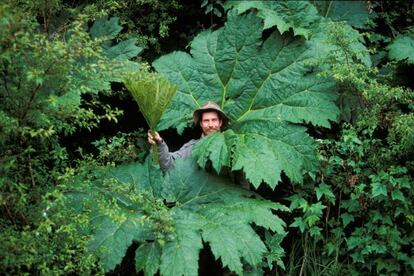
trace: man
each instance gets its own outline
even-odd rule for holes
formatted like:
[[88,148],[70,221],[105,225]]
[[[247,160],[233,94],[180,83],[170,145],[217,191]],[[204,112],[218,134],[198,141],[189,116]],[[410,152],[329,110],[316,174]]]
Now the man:
[[[201,127],[202,132],[201,137],[205,136],[220,130],[228,124],[228,118],[225,114],[216,103],[210,101],[200,108],[194,111],[193,116],[194,124]],[[162,138],[157,132],[152,136],[149,130],[148,134],[148,142],[151,144],[157,143],[158,146],[159,162],[161,170],[165,172],[169,170],[172,166],[176,158],[186,158],[191,156],[192,149],[193,145],[200,139],[193,139],[188,142],[181,147],[178,151],[174,152],[170,152],[167,145]]]

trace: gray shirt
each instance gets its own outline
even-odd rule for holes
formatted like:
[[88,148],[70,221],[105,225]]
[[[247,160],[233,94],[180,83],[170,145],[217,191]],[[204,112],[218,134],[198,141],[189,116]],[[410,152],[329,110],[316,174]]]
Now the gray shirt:
[[178,158],[187,158],[191,156],[193,145],[200,139],[193,139],[183,145],[178,151],[173,152],[169,152],[169,149],[167,144],[162,140],[162,142],[158,144],[158,148],[159,162],[160,167],[163,172],[167,172],[173,165],[174,161]]
[[[159,163],[160,167],[163,172],[167,172],[173,165],[174,161],[178,158],[186,158],[191,157],[193,145],[200,139],[193,139],[183,145],[179,150],[171,153],[169,150],[168,145],[162,140],[158,145]],[[250,185],[248,181],[244,175],[241,171],[235,172],[229,171],[228,174],[233,183],[240,185],[245,189],[249,190]]]

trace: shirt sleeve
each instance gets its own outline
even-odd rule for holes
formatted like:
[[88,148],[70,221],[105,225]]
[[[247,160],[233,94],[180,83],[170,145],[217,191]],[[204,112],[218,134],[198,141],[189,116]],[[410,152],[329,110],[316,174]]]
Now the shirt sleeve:
[[192,140],[183,145],[178,151],[170,153],[169,150],[168,146],[163,139],[158,145],[158,149],[159,161],[160,167],[163,172],[167,172],[173,165],[174,161],[178,158],[186,158],[190,156],[192,151],[192,147],[196,140]]
[[174,153],[170,153],[169,150],[168,146],[163,139],[162,142],[158,144],[159,166],[160,165],[161,170],[164,172],[168,171],[172,166],[176,156],[174,156]]

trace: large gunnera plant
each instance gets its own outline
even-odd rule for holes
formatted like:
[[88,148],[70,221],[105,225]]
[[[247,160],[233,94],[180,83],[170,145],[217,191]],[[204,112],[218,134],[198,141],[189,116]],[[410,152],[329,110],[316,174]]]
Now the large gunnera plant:
[[157,71],[162,73],[178,86],[178,91],[158,126],[159,130],[175,127],[180,132],[192,123],[192,112],[209,100],[216,101],[231,119],[230,128],[222,132],[207,136],[195,145],[193,153],[198,162],[203,167],[209,159],[218,173],[224,165],[234,170],[243,170],[248,180],[257,188],[264,181],[273,188],[277,185],[282,171],[293,181],[302,182],[304,173],[312,171],[317,167],[317,155],[313,140],[306,132],[305,124],[330,127],[329,121],[337,119],[338,109],[334,103],[336,98],[333,81],[319,77],[310,64],[314,57],[319,56],[321,50],[311,41],[306,41],[300,37],[295,38],[289,33],[282,35],[276,30],[262,41],[263,20],[253,14],[239,16],[234,12],[230,12],[225,26],[215,31],[206,31],[200,34],[192,41],[190,54],[183,52],[174,52],[160,58],[153,64]]
[[[285,206],[259,198],[255,193],[247,191],[233,185],[226,179],[211,175],[202,169],[191,159],[177,160],[173,169],[164,177],[158,166],[153,166],[149,157],[144,164],[130,164],[111,169],[105,168],[95,172],[95,176],[89,182],[80,176],[72,179],[72,183],[67,184],[72,188],[68,194],[69,205],[79,212],[89,212],[90,221],[83,230],[92,237],[89,248],[101,261],[106,272],[113,270],[122,260],[133,241],[141,242],[135,253],[136,270],[144,270],[145,275],[153,275],[159,270],[161,275],[198,275],[198,256],[204,242],[209,244],[214,256],[221,259],[222,264],[239,275],[243,273],[243,261],[253,267],[261,268],[262,260],[271,252],[253,229],[252,224],[271,231],[276,238],[285,236],[285,224],[277,215],[273,214],[273,210],[288,210]],[[274,262],[280,261],[284,251],[280,249]]]

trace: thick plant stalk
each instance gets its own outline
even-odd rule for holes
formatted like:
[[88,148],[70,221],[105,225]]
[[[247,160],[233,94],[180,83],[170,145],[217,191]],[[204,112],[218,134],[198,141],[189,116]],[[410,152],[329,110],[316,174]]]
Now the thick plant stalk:
[[[152,144],[151,149],[152,158],[152,162],[154,165],[158,165],[159,164],[158,147],[157,143],[153,143],[155,144]],[[150,131],[152,136],[155,137],[155,131],[151,129]]]
[[[175,94],[177,88],[159,75],[160,74],[143,71],[126,77],[124,79],[124,83],[126,87],[131,93],[134,99],[137,103],[141,112],[143,115],[149,126],[151,134],[155,136],[156,127],[160,120],[163,113],[166,109],[171,100]],[[153,164],[159,164],[158,151],[158,147],[155,143],[152,147],[152,156]]]

